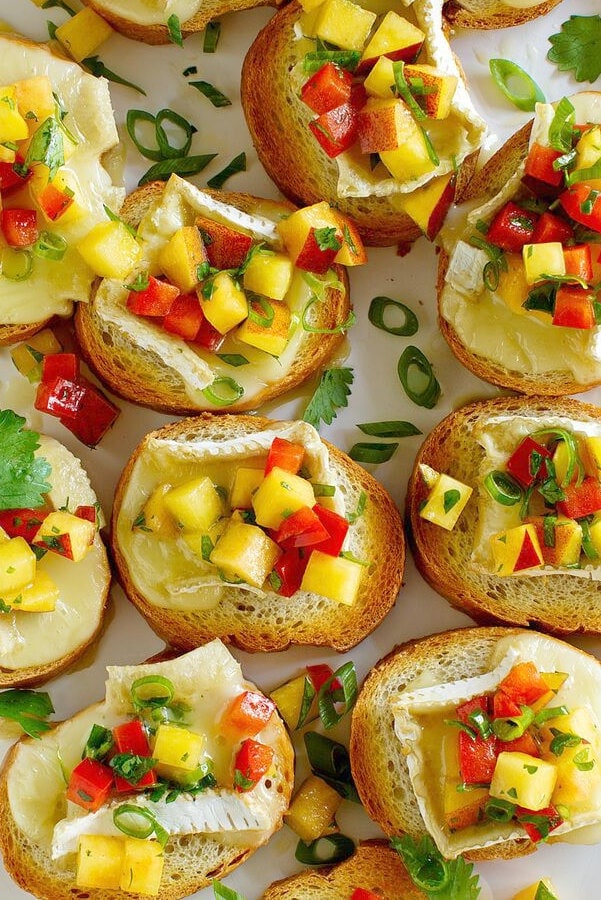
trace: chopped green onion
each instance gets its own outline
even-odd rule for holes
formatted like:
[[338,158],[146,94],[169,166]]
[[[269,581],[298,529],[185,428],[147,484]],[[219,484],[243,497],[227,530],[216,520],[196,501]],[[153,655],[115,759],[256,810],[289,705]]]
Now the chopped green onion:
[[206,182],[209,188],[216,189],[221,189],[224,183],[233,175],[240,172],[246,171],[246,155],[243,151],[235,157],[226,167]]
[[204,389],[202,392],[206,399],[215,406],[230,406],[239,400],[244,394],[244,387],[229,376],[218,376],[211,385]]
[[171,14],[167,21],[167,25],[169,33],[169,37],[172,42],[181,47],[183,47],[183,38],[180,19],[176,14]]
[[548,135],[550,147],[563,153],[569,152],[572,148],[573,134],[573,127],[575,111],[574,107],[567,97],[563,97],[558,103],[555,109],[555,113],[550,125]]
[[490,819],[496,822],[503,823],[510,822],[514,815],[516,807],[514,803],[497,798],[490,798],[487,802],[484,809],[485,815]]
[[539,711],[535,716],[533,722],[535,725],[539,727],[550,719],[560,716],[567,715],[569,711],[567,706],[563,705],[557,707],[547,707]]
[[521,501],[522,496],[522,490],[519,484],[507,473],[499,470],[495,470],[488,473],[484,480],[484,486],[492,498],[497,502],[505,506],[511,506]]
[[155,138],[156,136],[156,119],[153,114],[145,110],[132,108],[127,111],[126,118],[126,125],[127,131],[132,141],[140,153],[146,158],[156,161],[160,161],[163,158],[157,144],[156,148],[144,145],[138,137],[138,123],[143,122],[151,124],[154,130]]
[[207,23],[204,34],[203,45],[203,53],[214,53],[219,42],[221,27],[221,23],[218,21],[213,21],[208,23]]
[[113,812],[113,823],[120,831],[128,836],[140,839],[145,839],[150,837],[154,834],[161,846],[165,846],[169,837],[168,832],[162,827],[154,814],[147,808],[126,803],[115,808]]
[[68,246],[66,241],[61,235],[46,231],[42,231],[32,248],[32,252],[39,257],[54,261],[58,261],[62,260],[66,252]]
[[436,166],[439,166],[440,160],[436,150],[426,129],[420,126],[420,128],[429,157],[432,163]]
[[[358,690],[356,672],[354,664],[351,660],[338,668],[333,674],[320,688],[318,694],[318,706],[320,719],[326,729],[333,727],[353,708],[357,698]],[[332,690],[332,685],[337,679],[341,684],[341,689]],[[344,706],[341,711],[336,710],[336,703],[340,703]]]
[[[340,862],[348,858],[354,853],[355,845],[352,839],[339,833],[334,833],[317,839],[310,843],[299,840],[295,853],[295,859],[305,865],[317,866],[330,865]],[[331,847],[327,856],[323,851],[323,842],[330,843]]]
[[196,66],[192,65],[183,70],[183,76],[186,77],[197,74],[198,70]]
[[27,250],[17,250],[5,246],[2,250],[0,260],[0,272],[2,276],[8,280],[18,282],[26,280],[30,277],[33,270],[34,263],[32,253]]
[[93,724],[83,752],[83,757],[91,758],[97,760],[102,760],[109,752],[113,748],[114,740],[111,729],[106,728],[97,724]]
[[[255,295],[249,304],[249,311],[248,316],[249,320],[263,328],[268,328],[272,325],[275,315],[274,308],[267,298]],[[263,316],[253,308],[256,305],[265,312]]]
[[399,446],[397,442],[386,443],[366,442],[359,442],[354,444],[348,452],[351,459],[360,463],[379,464],[389,460]]
[[394,421],[385,421],[357,424],[357,427],[364,433],[373,436],[392,438],[399,438],[421,434],[422,433],[412,422],[396,420]]
[[309,731],[304,734],[304,739],[308,760],[313,773],[324,780],[346,799],[356,802],[360,802],[351,773],[349,754],[347,748],[342,744],[314,731]]
[[121,223],[126,229],[131,236],[135,238],[137,237],[137,233],[135,228],[123,220],[119,215],[114,212],[104,203],[103,208],[108,218],[112,221]]
[[511,741],[522,736],[526,730],[532,723],[534,719],[534,713],[531,707],[520,705],[521,715],[494,719],[492,726],[495,735],[502,741]]
[[307,674],[304,681],[303,694],[297,722],[295,726],[295,730],[302,728],[306,721],[308,716],[314,699],[316,695],[316,690],[311,680]]
[[315,498],[316,497],[331,497],[335,495],[336,491],[336,486],[334,485],[317,483],[313,482],[312,485]]
[[213,106],[218,108],[231,105],[231,100],[220,91],[208,82],[200,80],[201,81],[193,81],[189,82],[189,85],[197,89],[211,102]]
[[[384,296],[377,296],[371,300],[368,312],[368,319],[374,326],[392,335],[411,336],[417,332],[419,325],[417,317],[414,312],[404,304],[400,302]],[[385,319],[385,313],[391,306],[402,314],[403,320],[400,325],[394,326],[386,324]]]
[[579,519],[582,529],[582,550],[587,559],[596,560],[594,559],[599,559],[599,553],[592,539],[590,529],[590,525],[587,519]]
[[596,180],[601,179],[601,160],[598,160],[593,166],[579,169],[574,169],[568,176],[567,181],[568,185],[583,181],[588,182],[592,180]]
[[164,160],[155,164],[143,175],[137,184],[140,186],[155,180],[166,180],[174,173],[184,177],[197,174],[201,171],[214,159],[217,154],[209,154]]
[[545,102],[545,97],[540,88],[527,72],[514,62],[504,59],[494,58],[489,60],[489,67],[495,83],[508,100],[514,104],[520,110],[529,112],[534,111],[536,102]]
[[436,405],[440,395],[440,386],[433,372],[432,365],[425,356],[417,347],[410,345],[403,352],[399,360],[397,368],[402,385],[408,397],[418,405],[430,409]]
[[133,682],[130,689],[133,705],[137,710],[146,708],[150,708],[169,705],[174,697],[175,691],[173,683],[166,677],[159,675],[149,675],[140,677]]
[[249,360],[244,356],[240,354],[229,354],[225,353],[223,354],[216,354],[216,356],[229,366],[238,367],[250,364],[249,363]]
[[411,91],[404,74],[404,69],[405,63],[401,60],[393,62],[393,71],[395,87],[398,94],[409,108],[416,120],[421,120],[426,118],[426,114],[422,108],[415,99]]
[[131,88],[146,97],[146,92],[136,84],[125,79],[106,67],[106,66],[98,56],[96,55],[83,59],[81,64],[90,72],[97,77],[103,77],[112,82]]
[[133,282],[123,285],[129,292],[144,292],[149,286],[149,277],[147,272],[139,272],[136,276]]
[[[191,147],[192,137],[197,129],[182,116],[173,110],[167,108],[163,108],[155,115],[155,127],[157,142],[161,156],[160,159],[177,159],[187,156]],[[174,145],[170,143],[163,125],[164,121],[170,122],[175,128],[180,130],[183,135],[183,142],[179,145]]]
[[59,8],[67,12],[71,16],[75,16],[75,11],[62,0],[45,0],[41,5],[41,9]]
[[322,68],[325,63],[332,62],[342,68],[347,69],[352,72],[356,69],[361,57],[361,52],[354,50],[316,50],[305,55],[303,62],[303,71],[308,74],[312,74]]

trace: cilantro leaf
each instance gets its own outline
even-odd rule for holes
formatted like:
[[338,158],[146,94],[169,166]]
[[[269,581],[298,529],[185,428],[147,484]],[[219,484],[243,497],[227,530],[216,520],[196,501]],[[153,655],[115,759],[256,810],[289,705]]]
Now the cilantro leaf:
[[351,392],[349,385],[353,384],[354,377],[352,369],[347,367],[338,367],[325,370],[322,374],[319,384],[307,406],[303,418],[304,420],[318,429],[321,419],[329,425],[336,416],[336,410],[348,405],[348,397]]
[[558,66],[559,71],[566,71],[573,70],[576,82],[581,82],[586,80],[592,83],[601,75],[601,16],[597,14],[589,16],[572,15],[566,22],[562,23],[560,32],[548,38],[553,47],[548,51],[547,58]]
[[461,856],[453,860],[445,860],[430,835],[425,835],[418,841],[407,835],[403,836],[391,838],[391,845],[400,855],[415,885],[423,891],[426,897],[438,900],[477,900],[480,894],[479,880],[478,875],[473,875],[473,864],[467,863]]
[[51,486],[46,480],[51,472],[51,466],[45,458],[35,456],[35,451],[40,447],[39,436],[35,431],[23,430],[25,419],[10,410],[1,410],[0,415],[0,509],[11,509],[23,507],[37,507],[43,505],[44,494],[50,491]]
[[13,721],[18,723],[26,734],[35,738],[39,738],[41,734],[51,729],[52,725],[46,721],[47,717],[55,711],[48,693],[29,690],[10,689],[0,693],[0,717]]

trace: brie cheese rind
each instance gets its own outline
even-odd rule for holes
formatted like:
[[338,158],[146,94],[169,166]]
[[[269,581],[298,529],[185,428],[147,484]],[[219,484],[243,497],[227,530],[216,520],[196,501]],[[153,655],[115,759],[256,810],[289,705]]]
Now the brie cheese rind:
[[[174,486],[194,477],[208,475],[216,485],[222,486],[229,494],[236,467],[263,463],[275,436],[303,445],[305,449],[305,466],[310,471],[312,481],[337,486],[337,478],[330,464],[328,451],[314,428],[303,421],[287,423],[275,423],[272,428],[242,436],[238,434],[226,440],[207,440],[192,433],[170,440],[152,437],[136,460],[125,489],[116,525],[116,538],[136,590],[152,605],[169,609],[188,610],[211,609],[233,591],[250,592],[261,597],[268,596],[262,589],[243,584],[224,583],[213,566],[191,551],[182,537],[169,540],[132,527],[147,499],[159,485],[168,482]],[[344,500],[337,489],[333,498],[336,511],[344,515]]]
[[141,25],[167,25],[168,19],[173,15],[177,16],[179,20],[183,25],[197,13],[202,5],[202,0],[99,0],[98,6],[107,12],[123,17],[129,22]]
[[[199,833],[218,836],[219,841],[251,847],[261,844],[277,826],[286,806],[285,792],[278,791],[279,775],[263,778],[251,792],[239,793],[230,788],[219,787],[194,796],[183,793],[172,803],[153,802],[141,795],[110,802],[93,814],[65,799],[65,777],[81,759],[81,752],[94,722],[110,729],[134,713],[130,691],[133,680],[146,675],[162,675],[174,683],[176,699],[190,706],[186,719],[187,727],[205,734],[207,753],[212,759],[218,784],[232,784],[232,747],[219,735],[218,724],[223,711],[234,697],[251,686],[243,678],[239,664],[218,639],[200,648],[170,661],[123,667],[109,666],[105,701],[88,708],[46,734],[40,740],[20,743],[7,775],[10,808],[16,823],[32,842],[50,853],[54,859],[61,859],[76,852],[79,835],[86,833],[123,834],[113,825],[112,810],[125,802],[148,807],[163,827],[172,835]],[[275,748],[281,739],[282,728],[275,715],[255,738]]]
[[[523,523],[520,513],[521,504],[506,506],[493,500],[484,485],[485,475],[494,470],[505,470],[508,459],[523,439],[541,427],[562,428],[571,432],[594,436],[601,436],[601,424],[590,421],[575,421],[565,417],[555,416],[547,417],[543,420],[539,417],[514,415],[510,416],[500,415],[483,418],[474,427],[472,436],[482,446],[485,455],[478,474],[478,513],[470,564],[478,570],[493,574],[495,572],[490,540],[494,534]],[[527,577],[546,576],[556,573],[601,580],[601,566],[593,560],[580,568],[543,566],[539,569],[530,569],[520,574]]]
[[[416,800],[427,830],[432,836],[444,857],[451,859],[465,853],[514,839],[524,839],[525,831],[515,823],[503,824],[487,821],[452,832],[444,827],[442,808],[443,776],[440,755],[439,734],[435,722],[442,728],[442,719],[453,717],[457,706],[473,697],[493,692],[499,683],[519,661],[533,661],[540,671],[561,671],[569,674],[553,702],[553,706],[566,705],[570,711],[579,706],[589,711],[599,733],[594,752],[599,760],[601,751],[601,666],[596,659],[560,641],[538,634],[519,634],[500,639],[491,655],[489,672],[466,679],[411,689],[411,684],[401,693],[399,701],[393,705],[394,729],[406,757],[408,769]],[[576,843],[595,843],[601,839],[601,788],[589,796],[590,808],[578,812],[551,833],[549,840],[561,839]],[[440,773],[439,778],[433,777],[434,772]]]
[[[178,336],[167,333],[162,327],[129,311],[126,304],[129,291],[122,280],[103,278],[94,298],[94,308],[105,330],[112,335],[115,346],[133,344],[140,350],[156,356],[162,367],[169,370],[169,379],[177,383],[198,409],[214,410],[215,406],[204,396],[203,391],[218,377],[231,377],[233,370],[213,353],[193,347]],[[138,228],[143,254],[127,282],[134,281],[136,273],[159,274],[157,261],[160,250],[180,227],[194,224],[198,215],[205,215],[250,235],[271,249],[280,250],[282,246],[276,226],[277,220],[259,211],[251,215],[210,196],[176,175],[172,175],[160,197],[142,219]],[[282,380],[292,367],[306,332],[298,326],[292,329],[285,350],[276,358],[247,344],[237,345],[236,350],[242,350],[250,364],[236,368],[235,380],[244,390],[244,398],[257,393],[268,384]],[[313,294],[299,270],[295,270],[285,301],[292,312],[292,321],[298,323]]]
[[[46,665],[59,660],[90,640],[98,628],[103,614],[110,576],[105,547],[97,531],[92,546],[84,558],[76,563],[53,552],[47,552],[37,564],[40,570],[44,570],[58,587],[60,592],[54,611],[35,613],[13,610],[0,616],[0,658],[4,668],[14,670]],[[54,509],[66,507],[73,511],[78,505],[92,505],[97,501],[88,476],[78,459],[65,447],[53,438],[40,434],[37,456],[45,458],[51,465],[50,482],[52,486],[48,498]]]
[[[444,287],[440,300],[440,314],[452,326],[460,342],[469,352],[487,359],[493,359],[497,365],[517,373],[540,375],[560,369],[568,371],[575,380],[583,384],[601,378],[601,325],[588,329],[560,327],[524,312],[515,313],[496,293],[485,289],[482,273],[487,259],[482,250],[469,244],[469,238],[475,231],[477,222],[490,220],[507,202],[515,197],[520,187],[525,165],[525,159],[499,193],[467,215],[462,236],[452,247]],[[576,122],[601,123],[601,93],[588,91],[573,95],[568,98],[575,108]],[[549,146],[549,127],[555,112],[553,104],[537,102],[530,142]],[[443,243],[449,243],[442,230]]]
[[[55,55],[44,45],[0,35],[0,82],[6,85],[37,75],[47,75],[66,115],[65,124],[78,142],[59,171],[75,194],[77,204],[82,207],[82,214],[62,224],[60,218],[46,229],[66,239],[68,249],[60,262],[35,256],[32,273],[25,281],[14,281],[0,277],[0,323],[10,325],[27,324],[43,320],[54,315],[67,316],[71,314],[73,301],[88,301],[95,275],[76,249],[76,245],[94,225],[107,220],[105,205],[115,212],[120,209],[125,195],[125,189],[115,182],[105,166],[106,154],[119,143],[107,81],[84,72],[77,63]],[[20,192],[11,197],[8,206],[17,201]]]

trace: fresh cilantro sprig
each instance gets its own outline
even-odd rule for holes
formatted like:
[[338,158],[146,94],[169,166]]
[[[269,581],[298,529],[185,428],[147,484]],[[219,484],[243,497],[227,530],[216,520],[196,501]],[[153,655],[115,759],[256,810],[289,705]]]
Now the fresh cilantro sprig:
[[427,897],[438,900],[477,900],[481,891],[478,875],[473,873],[473,864],[467,862],[460,856],[453,860],[445,860],[429,835],[424,836],[418,841],[407,835],[391,838],[391,845],[400,855],[415,885],[423,891]]
[[316,390],[306,408],[303,419],[318,429],[321,421],[330,424],[337,414],[337,409],[348,406],[348,397],[351,392],[350,386],[354,379],[353,369],[346,367],[329,368],[323,372]]
[[25,733],[34,738],[38,738],[45,732],[51,729],[52,725],[45,720],[55,711],[48,693],[29,690],[10,689],[0,693],[0,717],[18,723]]
[[573,71],[576,82],[588,81],[592,83],[601,75],[601,14],[588,16],[573,15],[566,22],[562,23],[560,32],[551,36],[549,40],[552,46],[547,55],[548,60],[557,65],[560,71]]
[[0,415],[0,509],[35,508],[44,504],[44,495],[50,491],[51,487],[47,480],[51,472],[51,466],[45,458],[35,456],[35,451],[40,447],[39,436],[36,432],[24,429],[25,419],[10,410],[1,410]]

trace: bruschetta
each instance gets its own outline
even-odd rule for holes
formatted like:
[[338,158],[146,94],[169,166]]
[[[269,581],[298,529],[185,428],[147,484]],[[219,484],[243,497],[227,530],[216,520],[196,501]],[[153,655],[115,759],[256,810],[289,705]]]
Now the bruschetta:
[[503,397],[469,404],[446,417],[430,434],[418,453],[408,487],[406,513],[417,568],[431,586],[461,610],[482,624],[502,623],[536,627],[559,634],[601,632],[601,606],[598,602],[601,552],[597,522],[601,513],[600,467],[601,417],[598,407],[571,399]]
[[76,330],[85,359],[105,383],[126,399],[174,414],[193,414],[200,411],[251,410],[303,382],[330,358],[353,320],[345,266],[365,263],[366,255],[355,228],[324,202],[297,211],[287,203],[261,200],[246,194],[222,194],[201,190],[175,175],[166,183],[153,183],[136,190],[126,201],[123,214],[137,229],[138,256],[132,257],[130,273],[102,278],[91,303],[76,316]]
[[105,548],[99,533],[99,507],[88,477],[79,460],[55,439],[24,428],[25,420],[10,410],[2,410],[0,414],[3,477],[0,492],[0,687],[32,685],[48,680],[74,664],[99,634],[107,607],[110,573]]
[[111,531],[115,562],[126,594],[160,636],[179,649],[190,649],[216,636],[247,651],[283,650],[292,644],[312,644],[348,650],[373,630],[395,603],[404,569],[404,541],[401,518],[390,496],[369,474],[340,451],[320,439],[314,428],[303,422],[275,422],[261,417],[204,415],[168,425],[145,436],[127,464],[116,488]]
[[187,897],[242,863],[279,828],[290,797],[293,778],[293,751],[286,731],[271,702],[244,678],[239,664],[218,640],[179,658],[133,666],[109,666],[105,700],[79,712],[38,739],[23,738],[7,754],[0,777],[0,802],[3,824],[0,840],[5,866],[16,882],[42,900],[67,900],[75,895],[121,900],[133,894],[172,900]]
[[515,26],[523,24],[541,16],[547,15],[562,0],[545,0],[541,2],[537,0],[460,0],[450,0],[444,4],[444,16],[452,25],[470,29],[496,29]]
[[406,833],[417,839],[429,833],[445,858],[506,859],[533,852],[542,841],[592,842],[598,839],[598,825],[601,818],[600,707],[601,665],[596,658],[562,641],[527,630],[492,628],[462,628],[401,644],[377,664],[365,680],[353,712],[350,747],[353,778],[368,814],[390,835]]
[[117,215],[125,194],[122,184],[109,168],[109,152],[119,144],[107,82],[90,75],[76,63],[54,53],[47,44],[38,44],[4,32],[0,37],[1,116],[0,121],[0,195],[2,206],[0,226],[0,344],[11,344],[40,330],[53,316],[69,317],[75,301],[88,301],[95,274],[78,251],[78,244],[95,225],[110,222],[106,209]]
[[442,333],[460,362],[485,381],[528,394],[560,395],[577,393],[601,383],[597,289],[601,273],[601,199],[597,199],[601,182],[596,174],[601,160],[601,92],[585,91],[554,104],[537,104],[534,122],[520,130],[478,173],[469,188],[470,209],[458,236],[441,256],[439,270],[439,321]]
[[251,46],[243,64],[241,94],[246,120],[260,160],[281,191],[295,203],[310,203],[325,198],[355,222],[366,244],[391,245],[412,241],[423,232],[432,238],[440,227],[454,196],[461,196],[463,181],[473,173],[485,126],[474,108],[443,30],[441,4],[438,0],[416,0],[398,13],[393,5],[380,15],[347,0],[325,0],[321,4],[291,2],[268,22]]

